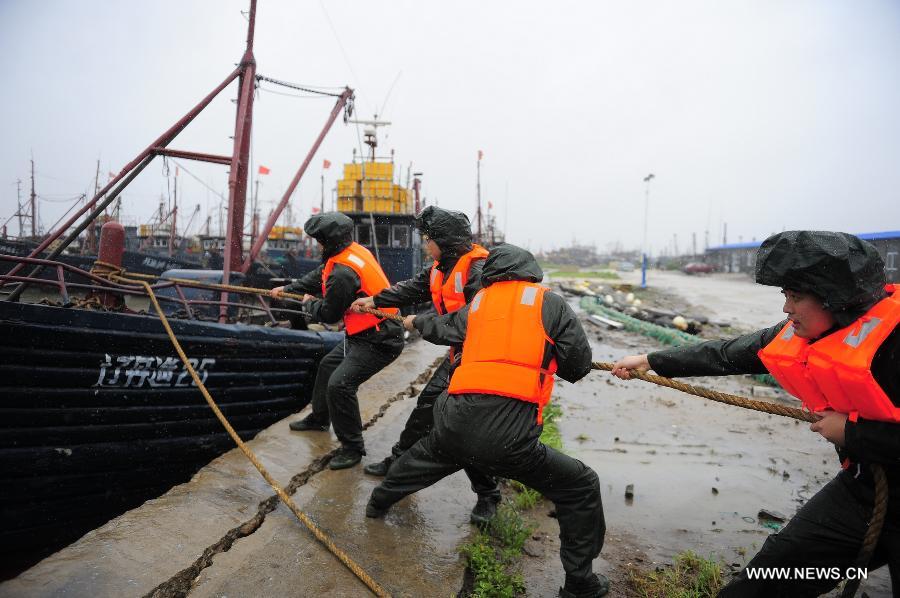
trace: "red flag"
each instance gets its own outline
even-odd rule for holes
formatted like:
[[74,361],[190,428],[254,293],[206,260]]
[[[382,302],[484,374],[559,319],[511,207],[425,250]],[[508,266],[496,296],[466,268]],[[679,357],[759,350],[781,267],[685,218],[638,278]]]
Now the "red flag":
[[316,214],[319,213],[320,209],[317,207],[312,207],[312,211],[311,209],[312,214]]
[[482,150],[478,150],[478,159],[479,161],[482,160],[483,156],[483,152]]
[[270,169],[264,166],[260,165],[258,170],[258,174],[263,175],[267,175],[270,173]]
[[493,206],[492,202],[488,201],[487,204],[489,210],[493,208]]
[[330,168],[331,164],[332,163],[328,160],[326,158],[323,162],[323,168],[326,169]]

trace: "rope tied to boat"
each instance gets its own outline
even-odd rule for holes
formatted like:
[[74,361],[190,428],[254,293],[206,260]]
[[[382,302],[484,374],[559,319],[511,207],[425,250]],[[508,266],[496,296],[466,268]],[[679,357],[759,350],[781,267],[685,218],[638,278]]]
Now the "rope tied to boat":
[[[89,272],[91,274],[111,281],[113,276],[122,276],[127,272],[123,267],[97,259],[92,266]],[[129,273],[129,277],[133,274]]]
[[[334,543],[296,504],[272,476],[249,447],[242,440],[217,405],[192,365],[178,340],[149,283],[143,280],[130,279],[111,271],[107,274],[110,280],[139,285],[144,287],[161,322],[181,361],[217,418],[238,447],[273,489],[281,500],[295,515],[312,534],[377,596],[388,597],[391,595],[345,552]],[[101,264],[101,267],[108,268],[112,264]]]

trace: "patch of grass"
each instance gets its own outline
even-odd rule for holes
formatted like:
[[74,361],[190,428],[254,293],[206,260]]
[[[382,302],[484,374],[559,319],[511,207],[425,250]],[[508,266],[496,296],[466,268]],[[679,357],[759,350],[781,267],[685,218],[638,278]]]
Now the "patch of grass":
[[522,576],[516,569],[525,542],[533,531],[534,527],[523,519],[514,503],[503,503],[498,509],[497,513],[485,530],[478,532],[472,542],[461,547],[460,552],[466,557],[468,566],[473,573],[474,583],[470,596],[480,598],[510,598],[524,594],[525,588]]
[[628,574],[630,584],[637,594],[644,598],[706,598],[715,596],[723,586],[723,573],[720,563],[709,559],[705,559],[689,550],[675,555],[672,565],[653,572],[642,571],[636,568],[629,569]]
[[562,414],[562,409],[556,402],[552,402],[545,407],[543,414],[543,430],[540,439],[544,444],[558,450],[562,451],[562,442],[557,420]]
[[471,543],[465,545],[461,548],[461,552],[466,558],[474,577],[474,584],[470,596],[478,598],[511,598],[525,592],[524,583],[521,574],[507,572],[509,564],[500,555],[491,536],[480,531]]
[[542,497],[540,493],[515,480],[508,480],[509,486],[515,490],[515,496],[513,500],[515,507],[521,511],[529,510],[536,506]]

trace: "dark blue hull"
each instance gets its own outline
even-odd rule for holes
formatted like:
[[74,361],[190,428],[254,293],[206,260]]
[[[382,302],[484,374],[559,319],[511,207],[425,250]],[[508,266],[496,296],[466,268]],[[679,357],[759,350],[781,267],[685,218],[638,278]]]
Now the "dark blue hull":
[[[182,366],[157,317],[90,311],[0,301],[0,510],[0,549],[8,574],[30,564],[117,515],[185,481],[210,460],[234,446]],[[199,321],[171,320],[176,334],[219,406],[243,439],[251,439],[261,430],[302,408],[309,401],[317,363],[344,335]]]

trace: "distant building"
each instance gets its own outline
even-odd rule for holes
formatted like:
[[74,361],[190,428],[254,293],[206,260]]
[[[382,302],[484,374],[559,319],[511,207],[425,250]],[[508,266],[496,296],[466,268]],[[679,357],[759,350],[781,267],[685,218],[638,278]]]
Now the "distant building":
[[[756,254],[762,242],[752,242],[722,245],[708,248],[705,255],[705,261],[716,265],[719,271],[728,272],[743,272],[751,275],[755,272]],[[900,265],[900,230],[872,233],[855,235],[875,246],[885,263],[885,270],[888,282],[900,282],[900,275],[897,270]]]
[[558,264],[576,265],[582,267],[589,267],[599,263],[599,258],[597,254],[595,245],[578,245],[574,243],[569,247],[538,253],[536,257],[542,261]]

